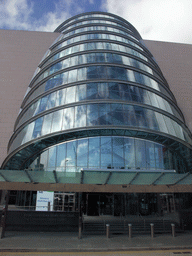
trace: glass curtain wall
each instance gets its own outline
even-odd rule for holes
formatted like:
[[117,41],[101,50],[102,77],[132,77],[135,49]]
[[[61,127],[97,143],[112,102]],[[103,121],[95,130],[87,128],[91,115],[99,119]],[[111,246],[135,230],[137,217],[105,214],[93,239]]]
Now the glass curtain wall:
[[[185,124],[183,116],[168,85],[152,55],[142,43],[141,37],[135,28],[130,23],[118,16],[107,13],[96,12],[77,15],[62,23],[55,31],[60,34],[57,40],[52,44],[39,65],[30,83],[29,88],[22,103],[20,112],[16,121],[13,135],[8,143],[9,155],[4,163],[4,168],[15,169],[29,168],[44,171],[57,171],[76,172],[83,168],[102,168],[160,170],[167,170],[174,169],[180,172],[185,172],[188,167],[185,151],[190,150],[191,144],[191,135]],[[174,146],[168,147],[168,138],[184,147],[184,151],[175,150]]]

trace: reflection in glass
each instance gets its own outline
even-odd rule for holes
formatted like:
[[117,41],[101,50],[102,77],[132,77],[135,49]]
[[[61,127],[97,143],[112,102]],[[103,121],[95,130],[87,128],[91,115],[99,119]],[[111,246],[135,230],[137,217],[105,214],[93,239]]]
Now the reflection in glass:
[[135,140],[131,138],[124,138],[124,147],[125,163],[125,168],[129,169],[131,168],[135,168]]
[[56,162],[56,166],[60,167],[60,166],[64,167],[63,166],[65,167],[66,161],[66,143],[62,143],[64,144],[61,144],[57,146],[57,155]]
[[111,137],[101,137],[101,167],[110,168],[112,167],[112,152]]
[[113,154],[112,159],[113,157],[113,162],[112,166],[116,168],[124,168],[125,165],[124,160],[124,151],[123,153],[124,140],[123,138],[113,137],[112,144],[113,142]]
[[78,140],[77,145],[77,166],[87,167],[88,161],[88,139],[81,139],[83,140]]
[[76,166],[76,141],[72,141],[72,142],[67,143],[67,155],[66,162],[66,166]]

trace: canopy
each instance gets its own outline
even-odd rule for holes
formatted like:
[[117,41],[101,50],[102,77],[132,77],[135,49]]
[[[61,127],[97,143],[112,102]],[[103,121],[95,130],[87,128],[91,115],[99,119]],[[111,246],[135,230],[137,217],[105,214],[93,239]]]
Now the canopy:
[[172,171],[155,171],[130,170],[94,169],[83,169],[79,172],[38,171],[32,170],[0,170],[0,188],[3,190],[32,190],[36,191],[38,190],[78,192],[121,192],[128,193],[143,192],[147,193],[164,192],[192,192],[192,174],[188,173],[179,174]]

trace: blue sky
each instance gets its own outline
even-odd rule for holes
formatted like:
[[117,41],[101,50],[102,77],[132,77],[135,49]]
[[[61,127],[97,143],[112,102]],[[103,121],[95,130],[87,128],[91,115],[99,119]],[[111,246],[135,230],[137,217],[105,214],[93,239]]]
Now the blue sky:
[[26,30],[37,31],[42,31],[53,32],[58,25],[72,16],[83,12],[96,11],[104,11],[113,13],[123,17],[124,18],[134,25],[144,39],[175,42],[188,43],[192,44],[192,17],[191,13],[192,7],[192,0],[0,0],[0,29]]

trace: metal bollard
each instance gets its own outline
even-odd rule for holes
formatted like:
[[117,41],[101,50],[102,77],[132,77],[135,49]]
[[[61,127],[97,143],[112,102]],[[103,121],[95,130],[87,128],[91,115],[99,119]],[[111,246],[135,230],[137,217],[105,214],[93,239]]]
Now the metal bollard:
[[108,224],[106,224],[106,237],[109,238],[110,236],[110,225]]
[[129,238],[132,238],[132,224],[128,224],[129,230]]
[[151,228],[151,238],[154,238],[154,224],[152,223],[150,224]]
[[175,224],[172,223],[171,225],[172,227],[172,236],[175,237]]
[[79,217],[79,228],[78,239],[81,239],[82,237],[82,217]]

